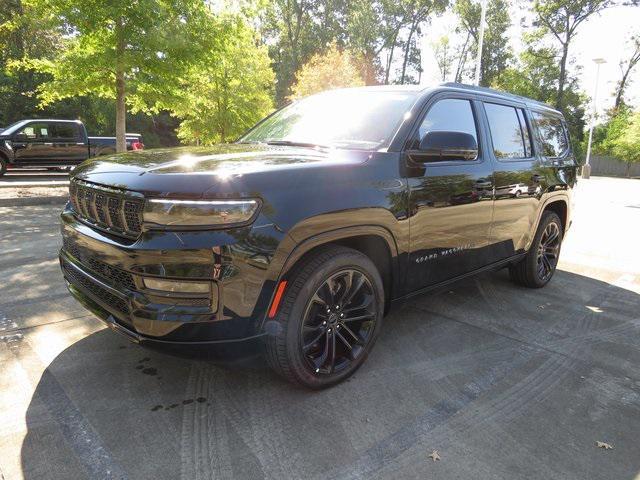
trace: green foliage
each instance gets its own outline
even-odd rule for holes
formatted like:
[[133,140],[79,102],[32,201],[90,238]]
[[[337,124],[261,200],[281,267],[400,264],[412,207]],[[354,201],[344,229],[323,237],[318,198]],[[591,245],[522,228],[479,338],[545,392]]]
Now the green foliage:
[[54,58],[27,58],[21,64],[50,75],[51,79],[37,88],[42,103],[46,105],[63,98],[81,95],[94,94],[100,97],[112,99],[116,97],[116,75],[123,71],[126,84],[126,102],[132,111],[155,111],[178,91],[180,74],[203,54],[216,38],[209,36],[211,16],[201,0],[111,0],[107,2],[100,0],[29,0],[30,7],[49,11],[70,34]]
[[184,142],[209,145],[214,143],[234,140],[273,109],[272,97],[274,75],[271,69],[266,46],[256,46],[256,34],[239,18],[229,17],[221,21],[225,22],[224,34],[225,38],[214,56],[210,56],[206,62],[202,62],[194,66],[185,77],[183,88],[172,108],[175,114],[183,120],[178,130],[178,135]]
[[292,88],[292,99],[303,97],[326,90],[336,88],[361,86],[365,84],[361,77],[353,57],[348,51],[342,51],[333,43],[324,54],[318,54],[312,57],[310,61],[301,68],[298,73],[296,82]]
[[[494,87],[515,94],[525,96],[552,105],[557,97],[558,87],[559,66],[556,60],[558,52],[552,48],[529,49],[522,53],[516,66],[507,68],[496,77],[492,85]],[[565,103],[561,109],[567,122],[574,152],[579,159],[583,156],[582,141],[583,141],[585,124],[584,117],[584,109],[585,97],[579,88],[577,78],[568,75],[565,81]]]
[[[480,77],[480,85],[490,86],[498,75],[508,66],[513,56],[509,43],[507,31],[511,25],[509,14],[509,2],[505,0],[488,0],[484,35]],[[470,35],[472,42],[466,48],[475,56],[478,47],[481,6],[476,0],[457,0],[455,10],[460,22],[462,30]],[[472,79],[475,73],[472,68],[467,74]],[[475,61],[470,63],[475,67]]]
[[618,158],[627,163],[628,167],[627,176],[629,175],[629,169],[631,164],[640,162],[640,111],[628,116],[628,123],[625,128],[620,131],[617,137],[611,141],[612,149],[612,153]]

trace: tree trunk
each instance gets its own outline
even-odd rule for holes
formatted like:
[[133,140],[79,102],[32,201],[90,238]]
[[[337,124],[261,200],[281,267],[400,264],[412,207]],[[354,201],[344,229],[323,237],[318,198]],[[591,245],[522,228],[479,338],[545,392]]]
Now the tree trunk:
[[411,28],[404,51],[404,57],[402,71],[400,84],[404,84],[406,73],[406,69],[408,61],[411,48],[411,41],[415,30],[417,26],[417,19],[412,22]]
[[116,35],[117,39],[116,50],[116,152],[127,152],[126,137],[126,100],[125,75],[124,68],[122,64],[122,60],[125,52],[125,43],[123,29],[123,19],[119,18],[116,24]]
[[614,108],[617,110],[621,105],[625,87],[626,87],[626,83],[628,75],[632,67],[631,63],[624,73],[619,85],[618,90],[616,96]]
[[569,45],[568,41],[563,44],[563,51],[561,59],[559,80],[558,91],[555,105],[556,109],[561,110],[563,105],[564,95],[564,86],[566,79],[566,66],[568,55],[568,49]]
[[391,42],[391,47],[389,56],[387,62],[385,74],[385,79],[384,84],[387,85],[389,84],[390,71],[392,63],[393,56],[399,30],[399,28],[395,30],[392,43]]
[[631,162],[627,162],[626,169],[626,176],[627,178],[631,178],[630,172],[631,168]]
[[125,87],[124,72],[120,71],[116,73],[116,152],[127,152],[126,137],[126,114],[125,91]]

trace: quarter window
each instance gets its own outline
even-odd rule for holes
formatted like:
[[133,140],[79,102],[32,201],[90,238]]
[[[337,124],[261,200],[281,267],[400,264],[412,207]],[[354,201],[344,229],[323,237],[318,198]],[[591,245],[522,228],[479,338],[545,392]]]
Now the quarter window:
[[562,120],[558,117],[534,112],[533,115],[540,135],[541,147],[541,152],[543,156],[554,158],[563,156],[568,151],[569,147],[568,138]]
[[450,131],[466,133],[472,135],[477,143],[477,133],[475,120],[470,101],[461,99],[444,99],[435,103],[428,112],[419,128],[419,138],[422,139],[429,131]]
[[507,159],[526,158],[531,156],[531,146],[528,129],[526,123],[523,113],[521,109],[508,106],[489,103],[485,103],[485,109],[488,119],[495,157],[501,159]]

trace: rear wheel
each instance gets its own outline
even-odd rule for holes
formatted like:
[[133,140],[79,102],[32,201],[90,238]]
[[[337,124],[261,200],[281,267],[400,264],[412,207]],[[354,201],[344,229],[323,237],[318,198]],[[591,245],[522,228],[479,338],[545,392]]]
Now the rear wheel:
[[381,278],[375,266],[369,258],[357,251],[342,247],[336,246],[321,249],[303,261],[290,278],[278,313],[267,329],[266,352],[270,366],[287,380],[312,388],[324,388],[344,380],[364,362],[376,339],[381,327],[384,302],[384,292]]
[[544,212],[537,231],[529,251],[523,260],[509,267],[510,278],[516,283],[531,288],[540,288],[547,284],[551,279],[556,269],[559,258],[562,240],[562,223],[558,215],[553,212]]

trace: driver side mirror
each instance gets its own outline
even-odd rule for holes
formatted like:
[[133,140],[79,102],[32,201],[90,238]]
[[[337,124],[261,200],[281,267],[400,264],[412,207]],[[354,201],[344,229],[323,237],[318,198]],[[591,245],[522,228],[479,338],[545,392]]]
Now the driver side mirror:
[[26,133],[22,132],[18,132],[13,136],[13,140],[16,141],[20,142],[24,142],[28,141],[28,137]]
[[478,146],[474,137],[467,133],[452,131],[430,131],[424,136],[419,145],[418,150],[413,150],[409,152],[409,158],[417,163],[459,160],[474,160],[478,155]]

